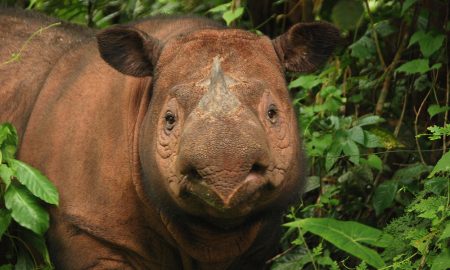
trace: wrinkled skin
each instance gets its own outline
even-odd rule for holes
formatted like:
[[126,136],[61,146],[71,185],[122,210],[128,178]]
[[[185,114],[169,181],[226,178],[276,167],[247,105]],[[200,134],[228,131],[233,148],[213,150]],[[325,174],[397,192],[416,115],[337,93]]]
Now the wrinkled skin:
[[[214,22],[199,18],[171,18],[162,17],[142,21],[134,25],[113,27],[97,33],[67,24],[50,29],[32,41],[18,62],[0,66],[0,122],[9,121],[16,125],[22,139],[19,157],[43,171],[57,186],[61,198],[60,207],[50,209],[52,221],[48,237],[51,255],[57,269],[262,269],[269,267],[265,262],[276,254],[282,213],[287,207],[297,201],[303,181],[304,165],[294,110],[291,106],[284,76],[284,70],[307,72],[314,70],[328,58],[339,38],[337,30],[327,23],[298,24],[274,40],[238,29],[226,29]],[[34,31],[56,20],[41,16],[8,10],[0,12],[1,61],[6,60]]]

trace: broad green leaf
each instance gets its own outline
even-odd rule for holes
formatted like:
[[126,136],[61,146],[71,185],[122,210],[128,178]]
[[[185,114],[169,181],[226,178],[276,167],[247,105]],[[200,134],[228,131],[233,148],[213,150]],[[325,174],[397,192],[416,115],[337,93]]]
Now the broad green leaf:
[[384,147],[384,143],[383,145],[382,142],[379,137],[371,132],[367,131],[364,131],[365,140],[364,141],[364,146],[368,148]]
[[308,90],[322,83],[324,81],[319,76],[315,75],[303,75],[301,76],[300,76],[296,79],[290,82],[288,86],[289,89],[299,87],[301,87]]
[[330,218],[305,218],[307,219],[298,220],[298,225],[304,230],[317,235],[328,241],[340,249],[362,260],[376,268],[384,267],[384,262],[379,254],[374,250],[362,244],[366,244],[378,247],[386,247],[393,242],[393,237],[379,230],[357,222],[351,221],[340,221]]
[[0,209],[0,241],[2,237],[2,236],[8,228],[10,224],[11,220],[11,216],[8,210],[4,209]]
[[363,36],[349,47],[351,50],[351,56],[354,57],[361,59],[368,59],[372,57],[375,53],[376,49],[375,48],[375,44],[371,38],[367,36]]
[[238,19],[243,15],[244,9],[243,7],[239,7],[233,10],[227,10],[227,11],[223,13],[223,18],[226,22],[227,26],[228,26],[234,21]]
[[433,177],[436,173],[441,172],[449,172],[450,170],[450,152],[446,152],[437,163],[431,172],[428,177]]
[[442,47],[444,39],[445,39],[445,35],[439,34],[435,34],[431,32],[425,32],[420,30],[416,32],[411,36],[410,41],[408,47],[416,43],[419,43],[419,46],[422,53],[425,58],[429,58],[431,55]]
[[5,265],[1,265],[0,267],[0,270],[13,270],[13,268],[14,270],[13,265],[9,264]]
[[350,139],[351,139],[356,142],[362,145],[364,145],[365,138],[363,129],[359,126],[355,126],[348,130],[348,131]]
[[427,110],[431,118],[436,115],[440,113],[445,112],[449,110],[450,110],[450,106],[441,106],[437,104],[432,104],[434,105],[430,105]]
[[8,187],[11,181],[11,177],[13,176],[13,170],[10,168],[5,164],[0,164],[0,176],[1,180],[5,183],[6,187]]
[[450,180],[446,177],[431,177],[433,178],[426,179],[424,185],[425,190],[428,191],[429,191],[437,195],[441,195],[442,193],[447,191],[447,188],[450,183]]
[[14,126],[9,123],[1,123],[0,126],[0,146],[5,143],[12,146],[17,147],[18,144],[18,140],[17,131]]
[[362,126],[373,125],[384,122],[385,121],[382,117],[375,115],[368,114],[359,118],[355,121],[353,125],[356,126]]
[[305,186],[303,190],[303,193],[307,193],[308,192],[316,189],[320,187],[320,177],[316,176],[309,176],[311,177],[307,177],[307,180]]
[[45,209],[40,205],[38,199],[29,192],[25,186],[17,184],[13,182],[6,191],[4,196],[6,209],[10,209],[12,218],[23,227],[27,228],[40,235],[43,235],[48,228],[49,224],[49,216]]
[[367,163],[370,167],[378,170],[379,171],[383,170],[382,169],[382,161],[378,156],[374,154],[370,154],[367,159]]
[[401,15],[403,16],[404,13],[413,5],[419,0],[405,0],[402,6]]
[[17,261],[15,265],[15,269],[20,269],[22,270],[35,269],[37,268],[34,264],[33,258],[31,257],[29,252],[27,248],[21,245],[18,246],[17,255]]
[[374,24],[374,27],[377,32],[378,33],[379,33],[381,37],[386,37],[396,32],[396,29],[390,24],[389,20],[384,20]]
[[372,201],[373,206],[375,210],[377,216],[382,213],[385,209],[391,207],[395,198],[398,188],[398,183],[395,181],[386,181],[381,184],[376,188]]
[[446,240],[444,239],[450,238],[450,223],[449,221],[446,225],[446,226],[438,240],[439,241]]
[[342,145],[337,143],[336,143],[334,144],[333,144],[326,156],[325,165],[327,171],[331,170],[331,169],[335,163],[339,158],[341,154],[342,150]]
[[12,159],[8,162],[10,162],[11,166],[15,169],[15,177],[23,184],[36,196],[48,203],[58,205],[59,200],[59,196],[57,191],[54,185],[50,182],[51,181],[36,169],[18,160]]
[[395,181],[405,185],[409,184],[415,180],[416,180],[420,179],[423,174],[430,171],[432,166],[428,166],[421,163],[414,163],[416,164],[411,164],[410,166],[399,169],[395,172],[392,178]]
[[410,40],[408,46],[409,47],[413,45],[423,39],[426,38],[426,35],[424,31],[420,30],[418,31],[416,31],[410,38]]
[[347,155],[350,161],[357,165],[359,164],[360,155],[358,146],[357,146],[355,142],[351,140],[346,140],[348,141],[344,144],[342,149],[345,155]]
[[222,4],[210,9],[209,11],[208,9],[208,12],[215,13],[222,13],[228,10],[231,6],[231,2],[223,4]]
[[427,59],[417,59],[406,62],[402,65],[396,69],[396,72],[403,72],[407,74],[414,74],[418,73],[423,74],[429,71],[430,69],[429,64],[429,60]]
[[[389,131],[385,129],[376,127],[374,127],[370,129],[371,133],[378,137],[378,138],[382,148],[383,147],[387,149],[391,149],[405,147],[401,142],[399,142],[397,138]],[[366,145],[366,147],[370,147],[367,144]]]
[[431,265],[431,270],[448,270],[450,265],[450,248],[446,247],[448,248],[443,249],[441,253],[440,253],[435,257],[434,258]]

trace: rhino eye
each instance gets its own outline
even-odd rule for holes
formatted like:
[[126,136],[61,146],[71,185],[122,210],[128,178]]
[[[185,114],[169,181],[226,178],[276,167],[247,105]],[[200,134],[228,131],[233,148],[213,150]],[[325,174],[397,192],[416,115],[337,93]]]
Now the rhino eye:
[[277,121],[278,115],[278,111],[277,107],[273,104],[271,104],[268,109],[267,112],[267,116],[268,118],[271,123],[275,123]]
[[169,131],[173,129],[176,121],[176,117],[175,116],[171,111],[167,111],[164,117],[166,125],[165,123],[165,126],[166,130],[170,130]]

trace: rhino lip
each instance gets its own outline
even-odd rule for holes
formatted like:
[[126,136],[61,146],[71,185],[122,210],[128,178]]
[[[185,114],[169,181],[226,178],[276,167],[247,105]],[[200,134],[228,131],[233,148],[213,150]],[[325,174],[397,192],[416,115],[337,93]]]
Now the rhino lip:
[[200,206],[207,217],[216,218],[220,224],[229,223],[240,223],[242,219],[257,208],[261,203],[261,198],[268,194],[273,188],[269,179],[265,176],[255,172],[250,172],[243,181],[228,194],[224,195],[217,191],[214,186],[210,186],[201,181],[197,181],[187,180],[187,176],[184,177],[184,184],[180,193],[180,198],[189,204],[193,203]]

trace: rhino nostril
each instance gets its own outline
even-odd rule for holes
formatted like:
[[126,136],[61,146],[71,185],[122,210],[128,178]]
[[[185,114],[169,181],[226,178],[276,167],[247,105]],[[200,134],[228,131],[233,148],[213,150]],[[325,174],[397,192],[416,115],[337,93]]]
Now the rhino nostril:
[[199,173],[195,168],[192,167],[188,169],[185,174],[186,175],[188,180],[191,181],[201,181],[202,177]]
[[253,164],[251,168],[249,173],[251,173],[262,174],[260,175],[264,174],[267,168],[268,167],[258,163],[256,163],[254,164]]

